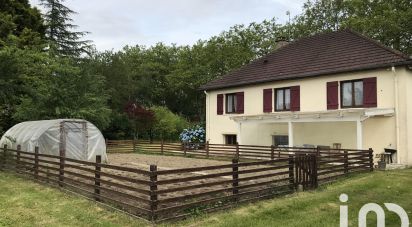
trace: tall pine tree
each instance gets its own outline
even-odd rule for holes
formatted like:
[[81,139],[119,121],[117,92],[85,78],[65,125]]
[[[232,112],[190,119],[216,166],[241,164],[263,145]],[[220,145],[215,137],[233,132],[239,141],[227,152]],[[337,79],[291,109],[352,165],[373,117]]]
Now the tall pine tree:
[[46,8],[46,12],[44,16],[47,28],[46,31],[46,35],[50,43],[50,49],[51,53],[61,56],[78,57],[85,53],[88,54],[90,49],[90,41],[81,39],[88,33],[84,32],[74,31],[78,26],[71,23],[73,20],[70,16],[76,13],[63,4],[64,0],[42,0],[42,6]]

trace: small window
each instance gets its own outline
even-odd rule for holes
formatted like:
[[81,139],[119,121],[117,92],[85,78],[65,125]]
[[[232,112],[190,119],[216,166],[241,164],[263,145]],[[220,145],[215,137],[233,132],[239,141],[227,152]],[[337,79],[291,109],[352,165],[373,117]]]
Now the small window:
[[236,110],[237,102],[236,93],[232,93],[234,94],[226,94],[226,113],[235,113],[238,111]]
[[275,102],[275,110],[278,111],[290,111],[290,88],[278,88],[280,89],[275,89],[275,97],[276,95]]
[[237,144],[237,136],[235,135],[225,135],[225,144],[229,145],[233,145]]
[[363,107],[363,81],[361,80],[357,80],[355,81],[347,81],[341,82],[341,102],[342,108],[350,108]]
[[277,147],[283,147],[281,146],[286,147],[289,145],[289,139],[287,135],[276,135],[274,136],[273,137],[273,145]]

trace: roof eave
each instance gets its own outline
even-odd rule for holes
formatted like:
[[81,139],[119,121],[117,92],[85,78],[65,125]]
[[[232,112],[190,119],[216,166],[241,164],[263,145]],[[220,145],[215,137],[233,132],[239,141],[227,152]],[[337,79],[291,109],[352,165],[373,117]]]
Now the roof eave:
[[370,70],[389,67],[396,66],[401,66],[412,65],[412,59],[410,59],[410,60],[392,63],[388,63],[376,65],[368,66],[364,66],[356,68],[350,69],[332,71],[328,71],[316,73],[310,73],[299,76],[297,76],[293,78],[275,78],[264,80],[258,81],[239,84],[230,85],[216,86],[207,86],[207,83],[205,86],[201,86],[198,90],[203,91],[209,91],[223,89],[228,88],[232,88],[246,86],[260,84],[271,82],[279,81],[294,80],[306,78],[310,77],[314,77],[321,76],[329,74],[335,74],[360,71],[366,70]]

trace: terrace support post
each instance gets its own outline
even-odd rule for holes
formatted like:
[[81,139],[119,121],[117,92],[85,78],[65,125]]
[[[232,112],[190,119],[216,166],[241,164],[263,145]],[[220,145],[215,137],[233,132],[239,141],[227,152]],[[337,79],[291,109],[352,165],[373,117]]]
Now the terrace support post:
[[150,208],[151,213],[149,219],[153,222],[155,222],[157,218],[157,214],[156,214],[158,202],[157,187],[157,165],[150,165]]
[[20,150],[21,152],[21,145],[17,145],[16,158],[16,173],[18,168],[19,170],[20,166],[20,162],[21,156]]
[[274,145],[271,145],[271,160],[274,160],[274,152],[275,148]]
[[65,157],[61,155],[59,157],[59,163],[60,161],[59,168],[59,186],[62,187],[63,187],[64,177],[64,173],[65,161]]
[[239,149],[239,144],[237,141],[235,146],[237,147],[235,147],[236,149],[235,159],[239,159],[240,158]]
[[293,155],[289,155],[288,161],[289,167],[289,182],[290,188],[291,190],[295,190],[296,186],[295,181],[295,177],[297,176],[294,176],[294,167],[295,163],[294,161],[294,157]]
[[206,141],[205,148],[206,153],[206,157],[209,158],[209,141]]
[[34,164],[34,169],[35,179],[38,179],[39,171],[38,173],[39,165],[39,148],[37,145],[35,148],[35,152],[34,152],[35,154],[34,159],[35,157]]
[[370,147],[368,151],[369,153],[369,164],[370,170],[371,172],[375,169],[373,169],[374,165],[373,158],[373,149],[371,148]]
[[235,159],[232,159],[232,192],[234,196],[234,200],[236,201],[239,199],[235,196],[237,195],[239,191],[238,188],[239,184],[238,165],[238,159],[234,158]]
[[4,144],[3,149],[3,154],[2,167],[3,171],[6,167],[7,161],[7,148],[8,148],[7,144]]
[[161,153],[163,156],[164,152],[164,141],[162,137],[161,144]]
[[96,155],[95,170],[95,189],[94,187],[95,199],[96,201],[100,201],[100,181],[101,165],[101,155]]
[[348,170],[349,164],[348,155],[348,151],[345,150],[344,153],[344,173],[346,174],[350,171]]

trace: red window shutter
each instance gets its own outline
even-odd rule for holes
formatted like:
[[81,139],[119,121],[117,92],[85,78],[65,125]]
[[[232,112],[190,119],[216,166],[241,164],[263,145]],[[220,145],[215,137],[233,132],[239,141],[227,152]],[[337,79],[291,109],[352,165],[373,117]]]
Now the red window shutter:
[[223,105],[223,94],[218,94],[217,97],[217,113],[218,115],[222,115],[223,113],[224,106]]
[[243,113],[244,113],[244,92],[240,92],[236,93],[236,101],[237,105],[236,108],[236,112],[240,114]]
[[292,86],[294,87],[290,87],[290,96],[291,101],[290,106],[291,111],[300,111],[300,86]]
[[271,88],[267,89],[264,89],[263,92],[263,112],[268,113],[272,112],[272,105],[273,89],[269,89]]
[[377,107],[377,78],[375,77],[371,78],[367,78],[363,79],[363,93],[364,91],[363,98],[364,99],[363,101],[364,107]]
[[338,81],[335,81],[331,82],[327,82],[327,109],[330,110],[338,109],[339,104],[338,91]]

